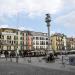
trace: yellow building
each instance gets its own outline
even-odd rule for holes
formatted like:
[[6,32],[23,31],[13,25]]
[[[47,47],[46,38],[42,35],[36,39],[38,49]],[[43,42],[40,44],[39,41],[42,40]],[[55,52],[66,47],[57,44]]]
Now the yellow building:
[[64,34],[58,33],[54,33],[56,34],[51,35],[51,46],[52,50],[56,51],[65,50],[66,48],[66,36]]

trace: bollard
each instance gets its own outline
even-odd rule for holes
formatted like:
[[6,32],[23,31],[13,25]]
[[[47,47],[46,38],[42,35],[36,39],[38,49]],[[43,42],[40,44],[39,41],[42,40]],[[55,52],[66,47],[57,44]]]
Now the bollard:
[[17,53],[16,59],[16,63],[18,63],[18,60],[19,58]]
[[6,56],[6,60],[7,62],[7,58]]
[[10,60],[12,63],[12,56],[10,56]]
[[62,66],[65,67],[64,56],[62,56]]
[[28,60],[28,63],[31,63],[31,56]]
[[7,55],[5,55],[6,60],[7,62]]
[[18,63],[18,57],[16,57],[16,63]]

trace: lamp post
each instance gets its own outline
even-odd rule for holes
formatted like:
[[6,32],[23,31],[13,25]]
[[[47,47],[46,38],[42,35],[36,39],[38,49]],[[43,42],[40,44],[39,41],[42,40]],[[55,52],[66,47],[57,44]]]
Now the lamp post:
[[45,22],[47,23],[48,33],[48,48],[46,54],[47,56],[49,49],[50,51],[50,25],[51,19],[50,14],[46,14]]

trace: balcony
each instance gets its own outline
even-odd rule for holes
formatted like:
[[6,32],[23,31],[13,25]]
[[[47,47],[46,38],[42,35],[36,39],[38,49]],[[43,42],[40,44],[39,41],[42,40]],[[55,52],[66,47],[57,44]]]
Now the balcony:
[[14,33],[2,32],[2,35],[16,35],[16,33]]

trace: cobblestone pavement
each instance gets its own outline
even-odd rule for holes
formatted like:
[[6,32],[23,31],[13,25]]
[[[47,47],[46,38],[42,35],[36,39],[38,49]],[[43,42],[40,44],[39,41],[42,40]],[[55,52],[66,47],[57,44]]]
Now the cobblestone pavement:
[[18,62],[18,64],[14,62],[11,62],[13,63],[6,61],[8,62],[4,61],[6,62],[0,62],[0,75],[75,75],[75,72],[68,71],[58,70],[44,67],[34,66],[30,64],[19,64]]
[[[43,60],[40,60],[43,58],[41,57],[36,58],[38,57],[31,57],[33,58],[27,57],[23,58],[19,58],[18,63],[16,63],[16,58],[12,58],[12,62],[11,62],[9,57],[7,60],[4,58],[0,58],[0,75],[75,75],[75,66],[67,65],[63,65],[59,63],[59,60],[52,63],[47,63]],[[31,62],[28,61],[31,60]]]

